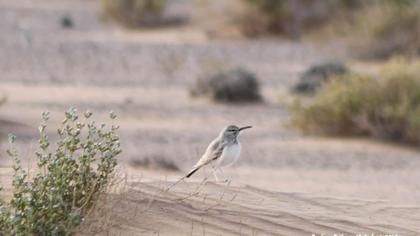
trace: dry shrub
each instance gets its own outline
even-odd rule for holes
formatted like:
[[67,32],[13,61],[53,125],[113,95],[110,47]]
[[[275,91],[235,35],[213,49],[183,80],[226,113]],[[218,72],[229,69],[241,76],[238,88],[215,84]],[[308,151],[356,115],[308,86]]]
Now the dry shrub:
[[303,105],[298,102],[293,107],[293,124],[300,129],[307,132],[340,135],[363,134],[398,141],[413,143],[420,143],[420,61],[409,61],[401,59],[395,59],[384,65],[378,76],[374,78],[369,76],[352,74],[347,74],[336,80],[332,80],[324,85],[309,104]]
[[129,190],[127,177],[123,169],[117,169],[114,173],[109,183],[106,187],[106,191],[98,197],[94,206],[90,209],[89,213],[85,216],[85,220],[75,229],[73,235],[83,236],[94,235],[115,235],[115,230],[120,228],[117,218],[119,217],[117,213],[121,210],[120,208],[121,202],[127,201]]
[[69,29],[74,27],[74,23],[72,18],[70,16],[66,15],[60,18],[60,24],[62,28],[64,28]]
[[346,16],[353,10],[361,6],[361,0],[348,0],[344,1],[340,0],[258,0],[243,0],[250,6],[248,11],[240,18],[240,26],[245,35],[250,36],[256,36],[256,34],[267,33],[282,34],[294,38],[299,38],[303,32],[325,24],[331,20]]
[[304,35],[312,36],[312,38],[320,38],[324,41],[327,34],[334,42],[338,38],[342,39],[350,45],[351,52],[363,58],[374,59],[387,59],[397,54],[410,55],[419,55],[420,51],[420,0],[372,0],[368,1],[356,0],[280,0],[276,1],[268,0],[243,0],[250,7],[243,16],[239,18],[239,26],[244,34],[251,37],[269,33],[278,34],[297,39]]
[[312,93],[316,91],[321,85],[329,80],[334,77],[337,77],[337,75],[341,75],[350,72],[345,65],[339,62],[329,62],[312,66],[300,76],[300,81],[293,87],[293,91],[297,93]]
[[165,8],[166,4],[166,0],[102,0],[103,15],[106,19],[110,19],[124,26],[128,27],[133,28],[141,26],[151,26],[160,25],[162,20],[162,13]]
[[233,103],[248,102],[257,102],[262,100],[259,89],[259,83],[255,75],[243,69],[228,70],[230,71],[221,72],[200,78],[190,90],[190,92],[193,97],[200,96],[208,97],[217,102],[229,102]]
[[351,36],[357,38],[353,44],[352,47],[358,56],[369,59],[385,59],[397,54],[402,54],[412,56],[419,53],[420,45],[420,1],[408,1],[404,5],[402,1],[399,3],[376,5],[369,8],[360,13],[358,19],[348,32]]

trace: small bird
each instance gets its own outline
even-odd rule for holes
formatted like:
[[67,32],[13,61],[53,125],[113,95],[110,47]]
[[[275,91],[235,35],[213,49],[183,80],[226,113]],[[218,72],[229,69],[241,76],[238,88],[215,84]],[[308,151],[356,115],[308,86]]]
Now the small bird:
[[195,164],[193,168],[185,177],[188,178],[201,168],[206,165],[211,164],[213,168],[213,174],[217,182],[218,180],[215,171],[219,169],[220,167],[229,165],[235,163],[238,159],[240,155],[241,149],[241,145],[238,139],[238,137],[241,131],[253,127],[251,126],[247,126],[240,128],[234,125],[229,125],[222,130],[217,138],[212,141],[207,148],[205,152],[197,163]]

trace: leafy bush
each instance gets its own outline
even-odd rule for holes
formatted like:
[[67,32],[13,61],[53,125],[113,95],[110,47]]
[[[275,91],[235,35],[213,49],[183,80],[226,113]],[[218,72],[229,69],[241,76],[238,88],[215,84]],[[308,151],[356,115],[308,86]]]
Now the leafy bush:
[[199,79],[196,83],[191,89],[190,92],[192,96],[209,96],[212,100],[220,102],[256,102],[261,100],[261,97],[259,89],[259,84],[256,76],[253,74],[243,69],[237,69],[218,73]]
[[[119,138],[116,134],[117,126],[112,126],[108,129],[105,123],[99,126],[93,121],[89,121],[92,113],[84,112],[84,121],[80,121],[76,109],[72,108],[66,112],[62,127],[58,129],[59,139],[52,151],[46,131],[49,114],[43,113],[42,122],[39,128],[40,134],[39,149],[36,153],[38,170],[32,179],[28,177],[28,172],[22,168],[17,152],[13,145],[15,139],[14,135],[9,136],[10,147],[7,152],[14,160],[13,196],[9,204],[1,203],[0,208],[0,235],[69,235],[83,220],[107,185],[117,163],[116,156],[121,153]],[[115,115],[111,112],[111,118],[115,120]]]
[[293,87],[293,91],[299,93],[313,93],[317,89],[325,82],[329,80],[333,77],[339,75],[345,74],[349,71],[345,65],[341,63],[337,62],[329,62],[331,63],[326,63],[313,66],[303,73],[301,77],[299,82]]
[[420,143],[420,61],[409,61],[398,59],[387,63],[382,69],[377,78],[363,75],[347,74],[336,80],[332,80],[324,85],[309,104],[303,105],[297,102],[293,108],[293,118],[292,123],[303,131],[316,133],[345,135],[350,134],[364,134],[399,141],[414,143]]
[[102,0],[103,14],[106,19],[110,19],[116,21],[116,22],[128,27],[151,26],[158,24],[161,20],[162,13],[165,8],[166,4],[166,0]]

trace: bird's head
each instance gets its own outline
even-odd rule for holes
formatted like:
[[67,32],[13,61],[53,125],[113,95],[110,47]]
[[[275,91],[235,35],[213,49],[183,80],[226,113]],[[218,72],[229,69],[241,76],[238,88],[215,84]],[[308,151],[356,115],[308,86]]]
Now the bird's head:
[[222,134],[224,139],[232,140],[237,138],[241,131],[250,128],[252,128],[252,126],[245,126],[240,128],[240,127],[233,125],[229,125],[223,129]]

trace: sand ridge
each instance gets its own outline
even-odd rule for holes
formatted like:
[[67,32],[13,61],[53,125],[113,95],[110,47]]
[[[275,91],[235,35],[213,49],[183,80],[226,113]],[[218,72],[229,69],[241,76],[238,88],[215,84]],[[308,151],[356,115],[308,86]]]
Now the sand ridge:
[[115,232],[121,232],[125,235],[217,235],[332,235],[337,234],[350,235],[365,234],[383,235],[387,234],[404,235],[418,235],[420,228],[414,225],[420,220],[420,212],[418,207],[407,207],[391,206],[382,201],[371,201],[356,199],[343,199],[328,197],[315,197],[306,194],[270,191],[251,186],[231,186],[227,183],[182,182],[169,191],[164,191],[173,182],[137,182],[130,183],[129,193],[119,201],[118,211],[111,217]]

